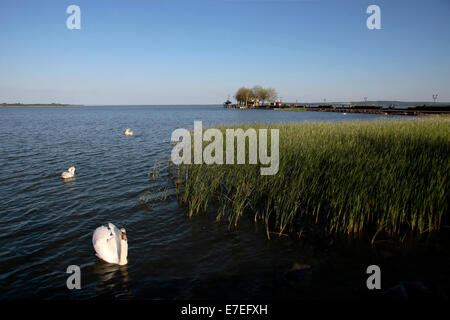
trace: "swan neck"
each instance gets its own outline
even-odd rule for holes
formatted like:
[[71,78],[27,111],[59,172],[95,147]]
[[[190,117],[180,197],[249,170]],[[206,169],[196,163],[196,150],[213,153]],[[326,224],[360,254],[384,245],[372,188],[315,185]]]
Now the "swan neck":
[[121,243],[120,258],[119,264],[122,265],[128,264],[127,263],[127,254],[128,248],[127,241],[121,240],[120,243]]

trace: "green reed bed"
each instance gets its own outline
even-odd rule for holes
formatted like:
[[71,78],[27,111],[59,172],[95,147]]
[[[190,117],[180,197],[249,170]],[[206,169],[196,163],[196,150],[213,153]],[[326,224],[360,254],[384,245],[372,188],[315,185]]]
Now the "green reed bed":
[[450,152],[450,118],[441,117],[416,120],[331,123],[310,123],[239,125],[240,128],[278,128],[280,132],[280,171],[274,176],[260,176],[260,165],[183,165],[175,168],[177,192],[181,202],[187,206],[190,217],[214,209],[218,221],[226,219],[231,226],[237,225],[241,217],[247,215],[253,219],[261,218],[266,227],[267,235],[274,233],[301,232],[308,226],[318,227],[328,234],[354,234],[369,233],[373,239],[380,234],[402,237],[407,234],[419,234],[436,231],[448,225]]

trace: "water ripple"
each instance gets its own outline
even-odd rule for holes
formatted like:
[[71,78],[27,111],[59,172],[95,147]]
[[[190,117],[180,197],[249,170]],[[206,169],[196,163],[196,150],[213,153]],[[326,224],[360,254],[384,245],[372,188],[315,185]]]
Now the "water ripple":
[[[94,297],[125,299],[135,297],[158,298],[172,296],[190,297],[190,287],[215,274],[239,272],[269,265],[290,262],[298,258],[298,253],[279,244],[268,248],[263,232],[253,232],[253,225],[242,226],[239,231],[231,231],[207,217],[189,220],[183,208],[179,207],[172,187],[165,202],[156,202],[150,210],[139,203],[139,197],[151,187],[147,176],[149,168],[158,161],[165,165],[170,154],[169,136],[174,129],[192,127],[194,120],[203,120],[204,124],[276,121],[313,121],[328,120],[343,121],[341,115],[332,113],[248,111],[224,109],[216,106],[162,107],[99,107],[80,108],[0,108],[0,157],[2,161],[0,199],[0,298],[45,298],[84,299]],[[96,227],[107,222],[126,227],[129,238],[129,265],[122,267],[108,265],[98,260],[93,253],[91,238]],[[72,263],[83,267],[83,289],[76,292],[65,289],[66,269]],[[59,176],[70,166],[76,166],[75,180],[64,182]],[[375,119],[376,115],[347,115],[346,120]],[[125,127],[131,127],[136,135],[126,138],[122,132]],[[163,172],[160,178],[169,186],[167,173]]]

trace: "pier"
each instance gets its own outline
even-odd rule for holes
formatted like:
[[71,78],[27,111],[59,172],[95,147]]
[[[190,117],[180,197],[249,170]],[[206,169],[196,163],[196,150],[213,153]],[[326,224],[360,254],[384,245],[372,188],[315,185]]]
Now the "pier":
[[328,103],[324,104],[312,103],[284,103],[280,105],[270,104],[259,106],[249,105],[247,106],[228,103],[223,106],[227,108],[244,109],[260,109],[283,110],[288,110],[293,109],[306,111],[327,112],[354,113],[379,114],[392,115],[409,115],[414,116],[438,114],[450,114],[450,105],[446,104],[405,105],[404,102],[402,105],[388,104],[378,104],[362,105],[357,103],[347,102],[339,102],[337,103]]

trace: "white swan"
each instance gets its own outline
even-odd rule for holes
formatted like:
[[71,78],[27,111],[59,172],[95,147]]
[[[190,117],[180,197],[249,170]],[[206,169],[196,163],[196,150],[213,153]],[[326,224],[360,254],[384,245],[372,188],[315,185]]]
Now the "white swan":
[[124,132],[125,135],[129,136],[133,135],[133,131],[130,130],[132,129],[126,128]]
[[126,265],[127,263],[128,246],[127,241],[126,232],[124,228],[119,230],[116,226],[109,222],[108,227],[104,226],[98,227],[94,232],[92,240],[95,251],[97,256],[101,259],[109,263],[117,264],[122,265]]
[[71,166],[73,167],[71,167],[66,171],[61,174],[62,179],[69,179],[74,177],[75,167]]
[[343,115],[347,115],[347,113],[343,113]]

